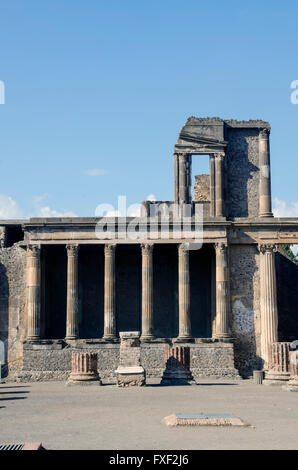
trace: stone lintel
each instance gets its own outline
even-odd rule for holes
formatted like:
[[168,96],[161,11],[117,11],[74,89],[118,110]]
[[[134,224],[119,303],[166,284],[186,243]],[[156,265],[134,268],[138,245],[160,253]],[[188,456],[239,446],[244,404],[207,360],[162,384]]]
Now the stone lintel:
[[140,332],[138,331],[130,331],[128,332],[121,332],[119,333],[120,339],[130,339],[139,338],[140,336]]

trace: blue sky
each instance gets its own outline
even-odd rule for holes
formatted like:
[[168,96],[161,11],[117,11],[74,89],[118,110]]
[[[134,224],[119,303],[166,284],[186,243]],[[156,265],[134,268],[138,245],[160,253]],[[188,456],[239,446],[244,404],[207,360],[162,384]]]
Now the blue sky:
[[281,215],[298,215],[297,175],[298,163],[298,106],[291,103],[291,82],[298,79],[298,3],[294,1],[251,1],[245,3],[233,0],[208,2],[195,0],[108,1],[92,0],[2,0],[0,19],[0,79],[5,85],[5,104],[0,106],[0,217],[75,214],[81,216],[93,216],[97,205],[104,202],[116,205],[118,195],[126,195],[128,204],[139,202],[152,193],[159,199],[173,199],[172,151],[179,130],[189,116],[219,116],[223,118],[248,119],[260,118],[271,122],[272,192]]

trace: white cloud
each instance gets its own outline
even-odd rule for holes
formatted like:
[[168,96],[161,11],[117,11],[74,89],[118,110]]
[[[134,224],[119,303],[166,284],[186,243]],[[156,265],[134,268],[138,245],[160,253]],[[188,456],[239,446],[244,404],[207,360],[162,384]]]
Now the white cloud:
[[88,176],[102,176],[108,173],[108,171],[104,169],[94,168],[96,169],[88,169],[84,170],[84,174]]
[[48,217],[46,218],[53,217],[77,217],[77,216],[74,212],[70,211],[61,212],[51,209],[49,206],[39,207],[37,214],[37,217]]
[[22,209],[20,208],[16,202],[9,196],[5,196],[7,195],[0,194],[0,218],[3,219],[15,219],[24,217]]
[[146,199],[146,200],[151,201],[156,201],[157,199],[155,195],[153,194],[149,194]]
[[298,217],[298,202],[293,202],[289,205],[284,201],[277,198],[274,198],[273,202],[274,202],[273,212],[275,217]]
[[43,193],[45,194],[38,195],[33,197],[34,211],[33,215],[30,215],[30,217],[48,217],[46,218],[53,217],[77,217],[77,215],[72,211],[58,211],[54,209],[50,208],[51,207],[47,205],[43,205],[41,204],[45,204],[46,199],[47,199],[51,196],[47,193]]

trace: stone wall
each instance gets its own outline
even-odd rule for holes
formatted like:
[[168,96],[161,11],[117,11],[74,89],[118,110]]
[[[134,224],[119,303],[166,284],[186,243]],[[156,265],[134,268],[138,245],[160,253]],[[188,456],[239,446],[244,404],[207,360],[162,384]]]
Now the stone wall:
[[[72,351],[96,352],[98,355],[98,368],[100,376],[104,381],[114,383],[116,378],[115,371],[119,364],[119,360],[120,356],[119,351],[120,347],[119,343],[113,344],[106,344],[98,342],[92,342],[88,343],[79,340],[76,347],[72,348],[68,346],[64,347],[63,343],[38,345],[28,344],[24,344],[24,358],[22,370],[11,375],[11,379],[19,381],[35,381],[66,380],[71,370],[71,355]],[[193,374],[194,378],[198,378],[207,376],[214,377],[238,377],[238,373],[234,366],[234,360],[233,345],[228,343],[207,342],[203,343],[190,344],[190,368]],[[165,367],[164,362],[164,349],[165,343],[147,343],[141,344],[141,363],[145,370],[147,377],[161,378]]]
[[259,130],[255,129],[227,129],[227,134],[226,139],[228,140],[226,168],[227,172],[226,190],[227,212],[228,218],[241,217],[257,217],[259,210],[259,162],[258,139]]
[[230,264],[231,308],[232,313],[231,324],[231,328],[235,346],[235,365],[241,375],[247,377],[251,375],[253,370],[261,367],[262,363],[259,355],[260,349],[260,302],[259,298],[260,294],[259,289],[259,254],[255,245],[232,245],[230,248]]
[[25,251],[16,244],[13,247],[0,249],[0,332],[1,348],[4,353],[5,367],[8,365],[10,370],[14,370],[21,367],[22,359],[22,341],[24,340],[26,332],[25,313],[25,277],[26,255]]
[[193,199],[197,202],[201,202],[210,201],[210,175],[208,174],[198,174],[200,175],[195,175],[194,190],[194,195]]

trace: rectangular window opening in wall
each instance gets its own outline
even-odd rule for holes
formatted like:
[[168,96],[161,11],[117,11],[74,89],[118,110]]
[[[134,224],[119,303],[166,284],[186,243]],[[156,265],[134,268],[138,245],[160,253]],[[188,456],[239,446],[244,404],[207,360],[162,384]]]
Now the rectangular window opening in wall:
[[197,202],[210,202],[210,159],[209,155],[192,155],[192,190],[193,200]]

